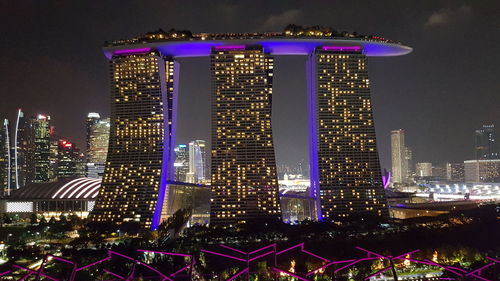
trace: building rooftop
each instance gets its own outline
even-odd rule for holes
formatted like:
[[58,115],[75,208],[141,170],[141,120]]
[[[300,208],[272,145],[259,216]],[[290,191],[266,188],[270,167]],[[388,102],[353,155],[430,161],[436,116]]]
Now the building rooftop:
[[12,191],[9,200],[30,200],[43,199],[47,200],[56,199],[93,199],[97,197],[101,184],[101,179],[85,178],[75,178],[73,179],[64,179],[53,182],[43,183],[32,183],[18,189]]

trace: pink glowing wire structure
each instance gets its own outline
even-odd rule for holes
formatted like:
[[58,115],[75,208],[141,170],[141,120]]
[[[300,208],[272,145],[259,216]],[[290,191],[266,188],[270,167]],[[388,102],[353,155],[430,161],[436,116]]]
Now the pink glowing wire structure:
[[[219,250],[215,251],[209,250],[200,250],[209,257],[213,255],[243,263],[241,270],[224,281],[232,281],[244,275],[250,276],[250,263],[265,257],[272,257],[272,264],[269,268],[275,273],[296,278],[302,281],[311,281],[314,275],[323,273],[325,269],[334,266],[339,266],[333,270],[333,274],[343,271],[361,262],[377,260],[386,260],[391,264],[363,278],[363,280],[368,280],[391,270],[396,273],[395,262],[405,261],[437,267],[456,276],[454,277],[443,277],[438,280],[463,280],[472,278],[483,281],[494,281],[481,276],[485,270],[499,264],[500,260],[487,256],[488,263],[470,271],[458,267],[441,264],[428,259],[419,260],[411,256],[421,250],[416,250],[393,256],[384,255],[361,247],[355,248],[365,253],[367,257],[333,261],[313,253],[305,249],[304,243],[300,243],[278,251],[276,242],[249,252],[244,251],[222,244],[218,245]],[[39,268],[36,270],[13,264],[12,269],[0,273],[0,277],[15,275],[19,276],[26,272],[19,280],[24,280],[35,277],[39,279],[57,281],[67,280],[74,281],[78,272],[97,266],[116,257],[123,258],[132,262],[133,266],[129,273],[125,277],[105,267],[102,271],[118,280],[134,280],[136,273],[136,266],[141,266],[153,272],[158,276],[156,280],[169,281],[175,281],[177,277],[191,279],[193,270],[196,263],[194,255],[188,254],[167,252],[152,250],[136,250],[140,253],[158,255],[175,256],[187,258],[189,262],[181,268],[170,274],[163,273],[158,269],[138,259],[108,249],[106,258],[80,267],[73,261],[49,254],[45,255]],[[277,267],[277,260],[279,256],[292,251],[296,250],[309,256],[319,260],[322,265],[302,275]],[[72,267],[68,277],[55,277],[44,271],[50,261],[61,262]],[[187,275],[181,276],[184,271]],[[220,252],[226,249],[226,253]]]

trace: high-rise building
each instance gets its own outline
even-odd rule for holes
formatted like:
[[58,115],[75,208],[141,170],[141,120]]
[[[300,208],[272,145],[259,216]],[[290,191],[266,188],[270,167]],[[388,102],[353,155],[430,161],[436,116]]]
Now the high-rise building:
[[6,195],[10,195],[11,185],[11,156],[10,152],[11,150],[10,141],[10,137],[9,133],[10,129],[9,123],[7,119],[5,119],[0,130],[0,197]]
[[495,140],[495,130],[494,125],[484,125],[481,129],[475,131],[475,149],[476,159],[498,159],[498,152]]
[[212,95],[212,140],[211,177],[212,199],[210,223],[217,225],[226,225],[264,219],[277,219],[281,217],[277,174],[271,124],[273,58],[264,52],[262,47],[238,45],[214,47],[211,54]]
[[192,175],[192,180],[188,182],[196,183],[200,183],[207,179],[206,162],[206,142],[203,140],[195,140],[189,143],[189,174]]
[[448,181],[463,182],[465,178],[464,163],[447,163],[446,166],[446,178]]
[[318,220],[339,221],[355,218],[376,216],[388,217],[387,203],[385,197],[377,148],[368,74],[365,57],[360,46],[345,47],[337,46],[324,46],[317,48],[308,60],[308,79],[311,137],[310,143],[311,175],[311,196],[319,198],[318,215]]
[[34,123],[31,118],[25,116],[21,109],[19,109],[17,114],[15,126],[13,145],[13,149],[11,153],[12,160],[11,162],[12,166],[11,170],[12,178],[12,188],[20,188],[34,181],[35,177],[35,166],[34,153],[35,149],[34,140]]
[[392,171],[392,178],[394,183],[403,183],[407,181],[408,165],[407,153],[405,143],[405,132],[401,129],[391,131],[391,149]]
[[482,160],[468,160],[464,161],[464,177],[466,182],[500,182],[500,159],[484,159]]
[[174,79],[178,72],[177,65],[171,58],[165,57],[158,52],[147,48],[116,51],[110,59],[111,75],[111,124],[108,151],[105,170],[100,193],[91,217],[95,222],[137,222],[144,227],[150,227],[156,229],[161,219],[165,203],[169,196],[165,196],[168,180],[173,180],[173,172],[175,133],[175,104]]
[[189,153],[188,146],[184,144],[179,144],[174,148],[175,156],[174,169],[175,177],[174,175],[175,181],[182,182],[192,182],[188,180],[189,166]]
[[86,161],[87,161],[86,168],[86,176],[92,178],[102,178],[104,173],[104,169],[107,157],[108,149],[110,126],[110,122],[109,118],[100,118],[99,114],[95,113],[89,113],[87,120],[87,138]]
[[429,177],[433,176],[432,172],[433,168],[432,163],[424,162],[419,162],[421,163],[416,163],[416,176],[421,178],[424,177]]
[[413,153],[412,149],[408,146],[406,146],[405,149],[405,157],[407,166],[406,179],[408,182],[412,180],[414,176],[414,168],[413,157]]
[[85,176],[84,160],[84,156],[76,146],[72,143],[68,141],[64,140],[59,140],[58,144],[57,163],[57,179],[72,178],[79,178]]
[[50,173],[50,116],[39,114],[33,121],[34,143],[34,178],[33,182],[39,183],[48,182],[51,180]]

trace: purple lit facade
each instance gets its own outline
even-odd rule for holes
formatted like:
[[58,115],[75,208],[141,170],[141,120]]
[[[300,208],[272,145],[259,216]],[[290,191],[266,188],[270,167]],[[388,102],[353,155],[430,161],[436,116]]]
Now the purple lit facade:
[[[383,42],[348,39],[268,38],[236,40],[177,40],[106,47],[104,52],[112,67],[111,81],[113,102],[109,151],[102,189],[91,217],[97,222],[139,222],[142,226],[154,229],[171,213],[171,206],[175,196],[169,186],[174,180],[173,170],[175,137],[177,118],[177,104],[180,66],[175,57],[211,56],[215,52],[232,53],[254,51],[258,49],[267,56],[278,55],[309,55],[307,66],[307,82],[309,117],[311,176],[310,196],[316,199],[317,219],[322,220],[331,217],[321,202],[334,195],[325,193],[324,175],[320,164],[325,155],[325,145],[330,145],[321,138],[319,123],[324,121],[319,109],[320,102],[317,90],[320,86],[317,56],[321,53],[331,53],[340,56],[348,56],[354,53],[363,59],[367,56],[398,56],[411,52],[411,48],[402,45]],[[257,186],[249,185],[240,190],[248,188],[244,205],[267,206],[257,213],[256,208],[236,209],[234,215],[238,215],[238,210],[253,214],[233,221],[246,222],[248,217],[258,217],[265,213],[271,217],[280,218],[278,187],[274,176],[276,168],[272,143],[272,132],[269,130],[271,145],[266,153],[263,169],[268,172],[259,176],[269,179]],[[383,188],[380,172],[373,172],[371,179],[363,178],[371,188],[363,188],[362,200],[377,200],[375,211],[380,213],[383,199],[375,189]],[[233,214],[230,207],[223,210],[222,205],[236,205],[232,204],[223,204],[212,210],[212,219]],[[375,149],[369,156],[378,161],[375,142],[366,145]],[[265,126],[270,126],[270,112],[260,116],[268,121]],[[341,185],[329,186],[330,190],[340,189]],[[246,171],[257,176],[259,171]],[[237,175],[235,183],[244,178]],[[271,103],[271,96],[269,91],[269,110]],[[223,150],[213,149],[216,154]],[[268,81],[272,81],[272,76],[268,76]],[[371,119],[370,126],[374,127]]]

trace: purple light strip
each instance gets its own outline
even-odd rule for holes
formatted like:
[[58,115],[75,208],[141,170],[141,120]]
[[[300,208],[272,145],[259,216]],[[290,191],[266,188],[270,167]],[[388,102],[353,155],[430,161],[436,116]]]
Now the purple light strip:
[[12,272],[12,270],[7,270],[7,271],[0,273],[0,276],[3,276],[8,274]]
[[162,254],[175,256],[192,257],[192,255],[179,253],[166,252],[150,250],[138,250],[136,251],[143,252],[150,252],[158,254]]
[[364,280],[368,280],[373,277],[378,275],[392,268],[390,267],[392,266],[388,266],[388,267],[382,269],[364,278]]
[[277,245],[274,243],[272,244],[271,244],[267,246],[261,248],[248,253],[250,255],[254,254],[255,253],[259,252],[265,249],[272,248],[270,247],[274,247]]
[[315,254],[305,250],[303,250],[301,251],[309,255],[317,258],[322,260],[326,262],[330,262],[331,261],[327,259]]
[[192,263],[191,263],[180,269],[173,273],[168,276],[173,277],[174,277],[181,272],[187,269],[195,264],[195,262],[194,262]]
[[162,278],[174,281],[156,269],[149,265],[138,260],[123,254],[121,254],[111,250],[108,250],[108,253],[111,254],[117,255],[124,258],[128,259],[141,265],[153,271],[161,276]]
[[286,274],[292,277],[298,278],[299,280],[308,281],[310,280],[308,279],[307,279],[298,275],[292,273],[284,270],[282,270],[278,268],[272,267],[272,271],[273,269],[274,271]]
[[28,272],[27,274],[17,281],[27,280],[26,279],[35,273],[31,272]]
[[318,156],[317,116],[316,95],[316,63],[315,61],[316,57],[314,53],[309,56],[306,65],[306,82],[307,86],[308,108],[309,141],[310,171],[310,197],[315,198],[316,200],[316,215],[318,221],[323,221],[319,188],[320,190],[319,179]]
[[274,253],[274,251],[271,251],[267,252],[258,256],[255,257],[248,260],[250,262],[263,257],[268,255]]
[[220,46],[216,46],[215,49],[216,50],[220,51],[233,50],[245,50],[246,48],[246,46],[244,45],[224,45]]
[[333,261],[317,268],[307,273],[306,276],[309,276],[316,273],[319,269],[320,270],[324,269],[334,264],[345,263],[352,262],[356,260],[354,259],[350,259],[352,260],[335,261]]
[[138,54],[142,53],[146,53],[151,51],[153,49],[149,48],[139,48],[135,49],[131,49],[117,50],[113,52],[113,54],[118,55]]
[[467,276],[472,275],[476,273],[477,272],[482,271],[482,270],[495,264],[496,263],[491,263],[487,264],[470,272],[465,275]]
[[361,51],[361,46],[323,46],[322,49],[326,51]]
[[492,281],[492,280],[484,278],[480,276],[473,274],[474,275],[470,275],[473,276],[475,278],[485,281]]
[[106,269],[103,269],[103,271],[109,274],[122,280],[126,279],[125,278],[121,276]]
[[[62,281],[60,280],[55,278],[47,275],[41,272],[38,272],[34,270],[17,265],[13,264],[15,265],[12,266],[22,270],[25,270],[31,273],[31,274],[35,274],[35,275],[44,277],[54,281]],[[29,276],[24,276],[27,277]]]
[[75,262],[69,260],[56,256],[49,254],[46,256],[53,258],[53,259],[68,263],[73,264],[74,266]]
[[350,263],[335,270],[334,269],[334,273],[336,273],[340,271],[353,265],[362,261],[378,259],[378,257],[376,258],[362,258],[354,261]]
[[410,256],[415,253],[420,251],[420,249],[416,249],[418,250],[411,251],[400,255],[393,258],[394,259],[405,259],[405,256],[410,255]]
[[486,257],[486,259],[488,259],[496,263],[500,263],[500,260],[498,260],[494,258],[490,257]]
[[237,249],[224,245],[225,244],[223,244],[218,245],[223,248],[224,248],[240,253],[246,255],[247,253]]
[[464,276],[461,273],[457,272],[456,271],[451,269],[444,265],[442,265],[440,264],[427,259],[424,260],[427,262],[428,262],[432,265],[440,267],[446,270],[459,276]]
[[108,257],[105,258],[92,263],[84,266],[80,268],[77,268],[75,271],[77,272],[83,270],[87,268],[103,262],[108,260],[112,258],[108,256]]
[[300,243],[300,244],[295,245],[285,249],[276,253],[276,255],[279,255],[283,253],[298,247],[302,247],[300,248],[303,249],[304,243]]
[[236,257],[228,255],[215,252],[206,250],[201,250],[201,252],[217,255],[224,257],[230,258],[236,260],[245,262],[248,260],[244,259],[243,259]]
[[372,251],[367,250],[358,246],[354,247],[359,250],[363,251],[369,254],[370,254],[383,258],[388,258],[389,260],[389,257],[384,256],[380,254],[376,253]]
[[226,281],[230,281],[233,280],[243,274],[249,271],[249,268],[248,267],[244,269],[238,273],[226,280]]

